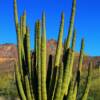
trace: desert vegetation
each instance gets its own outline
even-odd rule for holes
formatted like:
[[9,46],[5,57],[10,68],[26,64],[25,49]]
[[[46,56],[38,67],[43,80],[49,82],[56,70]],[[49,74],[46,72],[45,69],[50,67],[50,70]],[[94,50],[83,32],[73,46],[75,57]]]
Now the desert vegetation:
[[65,19],[64,12],[62,12],[60,22],[59,32],[58,37],[56,51],[55,55],[47,55],[47,50],[46,29],[46,16],[44,11],[43,11],[41,19],[36,20],[35,27],[34,50],[32,53],[30,46],[30,30],[26,23],[26,12],[25,10],[19,20],[17,8],[17,0],[14,0],[14,19],[17,38],[17,40],[18,61],[16,60],[14,61],[15,73],[9,74],[1,74],[0,77],[0,97],[4,96],[8,99],[10,96],[10,100],[14,100],[14,99],[18,98],[21,100],[99,100],[100,96],[99,95],[100,91],[99,87],[100,79],[100,70],[92,68],[92,64],[91,60],[90,62],[87,69],[82,70],[83,58],[85,54],[84,51],[85,42],[84,44],[84,38],[82,38],[81,43],[79,55],[79,59],[77,69],[74,70],[75,52],[76,37],[77,31],[74,25],[76,9],[76,0],[72,0],[72,6],[70,19],[69,21],[68,34],[63,44],[63,40],[64,26]]
[[[84,52],[84,40],[83,38],[81,44],[80,55],[78,64],[78,68],[76,72],[77,73],[72,73],[73,69],[74,55],[74,50],[76,38],[76,32],[74,26],[74,20],[76,8],[76,0],[73,0],[72,9],[71,13],[69,29],[67,38],[66,39],[64,45],[64,49],[62,54],[61,50],[62,52],[62,41],[64,26],[64,14],[62,11],[61,18],[59,32],[57,46],[55,58],[54,63],[52,63],[52,54],[51,56],[50,54],[48,66],[46,63],[47,63],[46,46],[46,23],[45,12],[42,13],[42,20],[37,20],[35,24],[35,40],[34,38],[35,44],[33,58],[31,57],[30,46],[30,35],[29,28],[26,24],[26,14],[25,10],[23,14],[20,18],[20,22],[19,23],[18,16],[16,0],[14,0],[14,13],[16,30],[17,36],[18,54],[19,62],[15,64],[16,69],[15,74],[16,72],[16,78],[18,91],[19,95],[22,100],[74,100],[78,99],[77,95],[78,95],[80,83],[80,79],[82,71],[82,64]],[[87,100],[89,90],[91,82],[91,77],[92,71],[91,73],[92,67],[92,63],[90,62],[88,70],[87,78],[86,79],[85,88],[83,92],[83,93],[79,99],[83,100]],[[71,38],[72,40],[72,45],[71,42]],[[73,36],[72,38],[72,34],[73,32]]]

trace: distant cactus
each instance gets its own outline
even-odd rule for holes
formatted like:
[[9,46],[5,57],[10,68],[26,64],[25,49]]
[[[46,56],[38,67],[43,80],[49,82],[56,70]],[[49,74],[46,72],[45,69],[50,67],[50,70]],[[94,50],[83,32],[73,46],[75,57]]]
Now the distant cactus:
[[[77,100],[77,96],[79,88],[80,80],[81,75],[83,58],[84,52],[84,39],[82,39],[81,47],[80,52],[78,67],[76,73],[73,73],[73,69],[74,57],[75,54],[74,51],[76,39],[76,32],[75,28],[73,31],[74,25],[74,19],[76,7],[76,0],[73,0],[72,11],[70,21],[70,25],[69,29],[68,36],[66,39],[64,46],[65,46],[64,50],[62,50],[63,46],[62,44],[63,39],[64,23],[64,13],[61,14],[61,21],[60,26],[56,52],[55,57],[54,63],[52,63],[52,55],[50,55],[49,60],[49,65],[47,66],[46,37],[46,29],[45,14],[43,11],[42,17],[42,21],[38,20],[35,24],[35,35],[34,56],[32,56],[30,48],[30,33],[29,28],[26,24],[26,14],[25,10],[24,12],[20,19],[20,23],[18,20],[18,17],[16,0],[14,0],[14,12],[15,22],[17,37],[18,57],[18,63],[16,63],[16,68],[15,66],[16,72],[15,70],[16,78],[16,82],[18,90],[19,95],[21,99],[22,100]],[[81,98],[81,100],[86,100],[88,95],[89,90],[91,81],[91,65],[92,67],[91,63],[89,69],[87,79],[84,92]],[[72,39],[72,44],[70,44],[71,40],[71,37]],[[72,37],[72,33],[74,33],[73,36],[74,37]]]

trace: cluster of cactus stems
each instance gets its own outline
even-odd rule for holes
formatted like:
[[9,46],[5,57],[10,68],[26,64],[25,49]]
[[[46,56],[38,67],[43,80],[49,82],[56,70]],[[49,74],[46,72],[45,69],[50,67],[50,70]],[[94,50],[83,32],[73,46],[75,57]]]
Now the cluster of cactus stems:
[[[56,52],[54,60],[54,63],[53,60],[52,55],[49,56],[49,60],[47,65],[46,40],[46,30],[45,13],[43,12],[42,16],[42,20],[37,20],[35,24],[35,28],[34,49],[34,53],[31,53],[30,46],[30,33],[29,28],[26,24],[26,14],[25,10],[23,14],[20,18],[20,22],[19,23],[18,17],[16,0],[14,0],[14,14],[17,37],[18,55],[18,63],[16,63],[15,71],[16,81],[17,86],[19,95],[21,99],[22,100],[77,100],[78,92],[80,84],[80,82],[82,66],[84,51],[84,39],[82,39],[80,53],[79,59],[78,66],[76,73],[73,73],[73,68],[75,52],[74,52],[76,37],[76,30],[72,27],[74,27],[74,20],[76,8],[76,0],[73,0],[72,9],[70,20],[68,35],[64,44],[64,50],[61,48],[63,48],[62,41],[64,29],[64,13],[62,12],[58,39]],[[85,87],[83,94],[80,99],[81,100],[87,100],[87,98],[90,86],[91,80],[91,68],[92,64],[90,63],[88,71],[88,74]],[[71,41],[72,38],[72,43]],[[31,55],[33,54],[34,56]]]

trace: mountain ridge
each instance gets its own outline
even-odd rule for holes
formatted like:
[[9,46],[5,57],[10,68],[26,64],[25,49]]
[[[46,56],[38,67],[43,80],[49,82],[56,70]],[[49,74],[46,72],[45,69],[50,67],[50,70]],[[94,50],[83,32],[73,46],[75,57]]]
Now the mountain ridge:
[[[13,65],[14,67],[13,62],[16,60],[18,60],[17,49],[16,45],[15,44],[11,44],[5,43],[7,44],[0,44],[0,70],[3,69],[2,72],[5,72],[6,69],[6,73],[8,68],[8,71],[13,71],[14,70]],[[83,67],[87,68],[90,61],[92,61],[94,67],[99,66],[100,66],[100,56],[93,56],[95,57],[86,55],[84,57],[83,63]],[[57,44],[57,42],[53,39],[49,40],[47,42],[47,53],[48,51],[47,55],[51,55],[49,54],[54,55],[55,55]],[[78,66],[79,53],[75,52],[75,58],[74,65],[77,66]]]

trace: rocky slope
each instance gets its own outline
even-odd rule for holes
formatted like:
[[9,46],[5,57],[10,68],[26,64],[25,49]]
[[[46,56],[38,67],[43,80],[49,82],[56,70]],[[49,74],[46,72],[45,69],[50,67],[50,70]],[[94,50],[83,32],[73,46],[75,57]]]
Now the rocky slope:
[[17,57],[17,50],[16,45],[12,44],[3,44],[5,45],[0,45],[0,58],[1,60],[0,61],[3,61],[4,58],[4,60],[8,58],[10,58],[8,60],[16,59]]
[[17,50],[16,45],[10,44],[2,44],[4,45],[0,45],[0,73],[5,72],[13,72],[14,70],[14,62],[17,58]]

